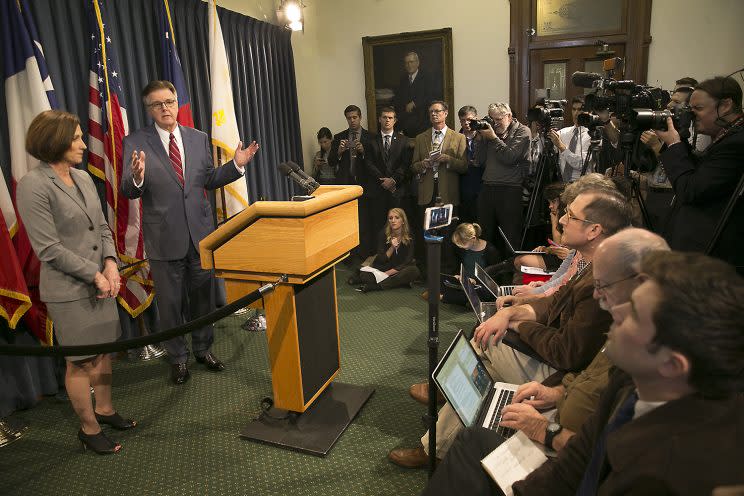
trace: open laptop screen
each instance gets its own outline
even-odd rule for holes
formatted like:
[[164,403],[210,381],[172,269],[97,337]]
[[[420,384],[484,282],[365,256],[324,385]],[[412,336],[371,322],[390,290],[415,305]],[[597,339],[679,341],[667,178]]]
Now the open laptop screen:
[[479,322],[483,322],[483,317],[480,305],[481,301],[478,295],[475,287],[465,273],[464,269],[464,265],[461,264],[460,271],[460,283],[467,298],[470,305],[478,318]]
[[486,288],[493,296],[498,298],[500,295],[500,287],[488,274],[480,265],[476,263],[475,268],[474,274],[477,280],[486,287]]
[[475,352],[462,331],[459,331],[457,335],[435,370],[432,377],[467,428],[474,425],[483,404],[493,385],[493,381],[482,362],[478,358]]

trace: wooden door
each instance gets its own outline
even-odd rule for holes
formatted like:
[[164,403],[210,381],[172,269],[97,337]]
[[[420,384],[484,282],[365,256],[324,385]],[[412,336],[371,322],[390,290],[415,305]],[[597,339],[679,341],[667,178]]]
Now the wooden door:
[[[574,86],[571,77],[574,72],[578,71],[598,73],[604,75],[602,67],[603,60],[610,57],[625,57],[625,44],[614,44],[609,47],[613,54],[597,54],[597,49],[593,46],[535,49],[530,51],[529,106],[535,105],[537,89],[550,89],[550,99],[558,100],[565,99],[568,103],[567,108],[570,108],[570,102],[573,97],[585,95],[592,90]],[[572,126],[570,112],[565,112],[565,126]],[[621,78],[622,74],[615,73],[615,79]]]
[[[510,58],[510,101],[514,114],[520,119],[524,119],[528,108],[535,100],[534,89],[545,87],[546,68],[553,77],[547,81],[558,85],[562,79],[566,99],[584,93],[583,89],[574,88],[570,81],[571,74],[578,70],[601,73],[601,60],[612,57],[624,57],[624,78],[644,83],[647,75],[648,49],[651,42],[650,31],[651,0],[532,0],[510,0],[511,25],[509,54]],[[614,54],[598,55],[598,46],[600,42],[606,43]],[[556,77],[551,71],[562,74],[565,69],[565,77]]]

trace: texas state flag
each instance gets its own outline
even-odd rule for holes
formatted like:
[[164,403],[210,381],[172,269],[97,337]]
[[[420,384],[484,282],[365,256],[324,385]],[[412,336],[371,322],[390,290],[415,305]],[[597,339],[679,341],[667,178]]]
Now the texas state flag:
[[[58,107],[38,34],[28,8],[27,0],[10,1],[2,0],[0,4],[0,48],[3,52],[3,70],[11,165],[11,182],[7,185],[12,205],[16,203],[15,197],[16,185],[28,171],[38,166],[39,161],[27,154],[25,148],[26,132],[31,122],[40,112]],[[15,248],[17,262],[23,272],[33,306],[24,315],[24,321],[31,331],[43,342],[50,344],[52,337],[52,322],[47,318],[46,307],[39,299],[39,281],[40,263],[32,249],[23,224],[13,210],[6,205],[3,211],[6,228]],[[5,258],[5,249],[3,249],[0,256]]]
[[179,124],[190,127],[194,127],[189,94],[188,89],[179,57],[175,45],[175,38],[173,32],[169,7],[168,0],[161,0],[159,9],[158,22],[161,39],[161,44],[163,60],[163,79],[167,80],[172,82],[176,89],[178,98],[179,108],[177,119]]

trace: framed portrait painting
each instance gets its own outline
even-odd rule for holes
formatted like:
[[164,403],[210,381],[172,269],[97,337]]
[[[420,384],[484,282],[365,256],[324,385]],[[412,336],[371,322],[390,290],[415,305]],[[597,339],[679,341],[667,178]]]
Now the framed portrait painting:
[[[368,116],[368,129],[373,132],[377,130],[377,116],[383,107],[394,107],[398,118],[396,129],[412,138],[430,127],[428,108],[433,100],[443,100],[451,106],[454,100],[452,42],[452,28],[443,29],[369,37],[362,38],[364,58],[367,112]],[[454,128],[455,113],[451,107],[446,123],[450,128]]]

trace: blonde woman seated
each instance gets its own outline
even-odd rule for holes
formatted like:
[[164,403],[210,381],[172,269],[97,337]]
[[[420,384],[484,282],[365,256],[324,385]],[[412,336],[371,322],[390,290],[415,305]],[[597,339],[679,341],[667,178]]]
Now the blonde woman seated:
[[362,283],[357,290],[363,292],[373,291],[405,286],[409,287],[412,282],[419,277],[419,271],[415,264],[413,240],[405,212],[399,208],[393,208],[388,213],[388,220],[386,225],[379,235],[377,252],[370,266],[361,268],[356,278],[352,277],[350,283]]
[[[485,269],[498,261],[498,253],[495,247],[487,241],[481,238],[482,231],[480,225],[476,223],[460,223],[452,234],[452,241],[457,249],[455,254],[458,261],[457,268],[462,264],[465,274],[473,280],[474,276],[476,263]],[[442,276],[440,280],[440,300],[445,303],[467,305],[467,300],[462,289],[459,285],[453,287],[449,276]],[[490,298],[491,294],[484,290],[484,298]],[[429,298],[426,290],[421,296],[425,299]],[[459,279],[459,272],[454,276]]]

